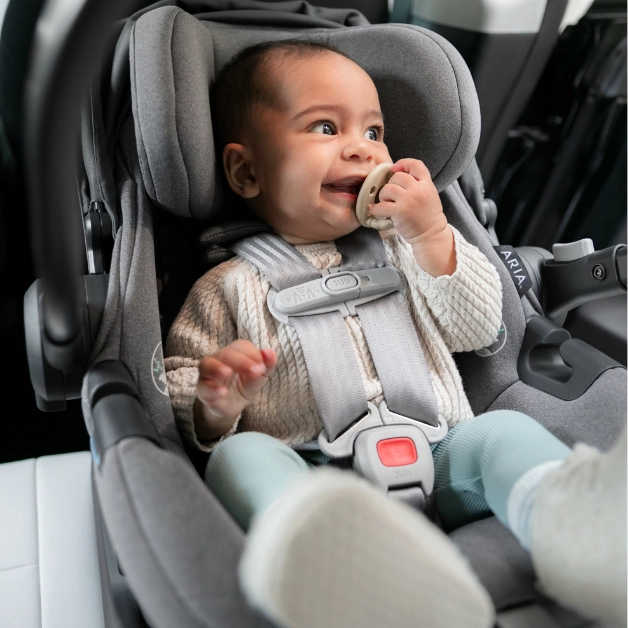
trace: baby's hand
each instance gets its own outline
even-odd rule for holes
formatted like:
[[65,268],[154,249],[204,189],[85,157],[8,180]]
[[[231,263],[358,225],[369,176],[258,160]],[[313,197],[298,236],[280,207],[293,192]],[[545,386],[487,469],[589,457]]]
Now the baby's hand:
[[199,379],[197,387],[197,397],[194,407],[195,428],[197,436],[200,440],[211,440],[227,432],[242,411],[261,390],[277,363],[277,356],[272,349],[259,350],[248,340],[237,340],[211,356],[203,358],[199,366]]
[[415,257],[423,269],[434,276],[453,273],[456,267],[453,235],[445,217],[440,199],[427,168],[422,161],[408,158],[397,161],[390,169],[394,173],[387,184],[380,190],[378,203],[370,206],[369,210],[372,215],[379,218],[390,217],[398,233],[412,246]]

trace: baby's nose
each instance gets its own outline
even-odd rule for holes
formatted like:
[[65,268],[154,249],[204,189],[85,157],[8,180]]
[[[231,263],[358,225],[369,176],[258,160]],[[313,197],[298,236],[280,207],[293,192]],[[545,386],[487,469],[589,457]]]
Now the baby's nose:
[[373,160],[374,154],[372,143],[364,138],[357,138],[347,143],[343,152],[343,156],[345,159],[360,160],[368,161]]

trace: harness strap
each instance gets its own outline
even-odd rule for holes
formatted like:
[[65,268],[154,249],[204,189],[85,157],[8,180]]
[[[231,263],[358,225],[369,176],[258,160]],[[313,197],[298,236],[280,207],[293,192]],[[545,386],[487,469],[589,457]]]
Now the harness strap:
[[352,345],[342,314],[337,311],[324,314],[300,317],[289,317],[298,334],[302,348],[319,417],[325,429],[329,442],[333,441],[351,425],[365,415],[368,411],[367,397],[365,392]]
[[395,293],[363,305],[356,307],[385,397],[389,410],[393,413],[426,423],[435,427],[439,426],[437,405],[431,379],[420,342],[403,295]]
[[336,247],[342,256],[342,264],[341,269],[355,271],[369,269],[375,267],[384,267],[387,263],[387,257],[382,239],[376,230],[363,227],[361,227],[345,236],[335,241]]
[[[439,426],[436,399],[422,348],[405,300],[401,294],[395,293],[356,307],[390,412],[434,426]],[[342,314],[336,311],[305,316],[292,316],[288,319],[297,332],[302,348],[318,414],[330,442],[368,412],[368,406],[355,355]],[[310,262],[283,239],[273,234],[266,233],[255,235],[231,245],[232,250],[258,267],[277,291],[320,278],[321,274]],[[361,228],[335,242],[343,258],[342,270],[358,271],[386,265],[387,259],[383,243],[377,231]]]
[[[436,400],[424,353],[404,297],[398,292],[356,307],[385,397],[389,410],[394,413],[438,427],[438,412]],[[382,239],[377,231],[363,227],[336,241],[336,245],[343,258],[342,270],[360,270],[386,264],[387,259]]]
[[[338,435],[368,412],[367,399],[355,356],[342,314],[338,311],[306,317],[290,317],[290,322],[297,332],[303,352],[318,414],[330,441],[335,440]],[[321,274],[306,258],[279,236],[266,233],[251,236],[229,246],[233,251],[259,268],[277,291],[319,278]]]
[[234,243],[229,246],[234,252],[254,264],[267,278],[273,287],[278,291],[315,279],[320,278],[321,274],[308,260],[282,238],[274,234],[268,233],[254,235]]

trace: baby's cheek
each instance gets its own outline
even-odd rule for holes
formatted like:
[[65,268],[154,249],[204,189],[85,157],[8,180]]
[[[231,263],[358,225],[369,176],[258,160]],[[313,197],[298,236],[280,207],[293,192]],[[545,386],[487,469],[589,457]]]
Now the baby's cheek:
[[393,160],[386,145],[382,143],[382,148],[379,153],[378,158],[378,163],[394,162],[393,161]]

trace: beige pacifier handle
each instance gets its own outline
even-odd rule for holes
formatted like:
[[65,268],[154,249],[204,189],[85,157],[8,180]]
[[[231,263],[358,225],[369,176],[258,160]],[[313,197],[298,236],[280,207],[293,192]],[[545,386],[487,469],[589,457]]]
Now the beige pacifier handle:
[[356,203],[356,212],[357,218],[361,225],[381,231],[389,229],[393,227],[393,221],[389,218],[377,218],[372,216],[368,210],[368,205],[378,203],[380,190],[387,183],[394,173],[389,170],[393,163],[382,163],[375,167],[366,178],[359,192]]

